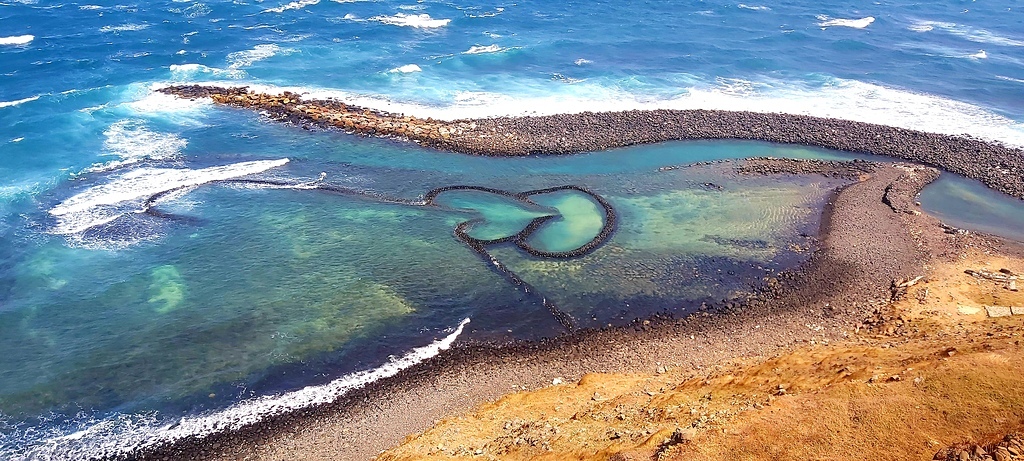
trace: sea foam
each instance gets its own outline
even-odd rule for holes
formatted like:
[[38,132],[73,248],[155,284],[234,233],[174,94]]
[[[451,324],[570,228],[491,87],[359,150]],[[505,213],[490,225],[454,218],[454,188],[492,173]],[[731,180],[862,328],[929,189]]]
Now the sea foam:
[[474,46],[463,52],[463,54],[470,55],[476,54],[497,53],[502,52],[508,50],[495,44],[491,45],[483,46],[478,45]]
[[996,34],[987,30],[970,26],[957,24],[950,22],[919,20],[915,20],[912,24],[908,26],[909,30],[922,33],[934,31],[938,31],[974,42],[1003,46],[1021,47],[1024,46],[1024,39],[1008,37]]
[[450,23],[451,19],[435,19],[425,13],[419,14],[410,14],[398,13],[392,16],[378,16],[370,18],[370,20],[377,21],[386,24],[407,27],[420,28],[425,29],[438,28],[446,26]]
[[298,9],[318,4],[320,0],[298,0],[273,8],[263,10],[263,13],[282,13],[289,10]]
[[94,165],[84,172],[89,173],[108,171],[144,161],[167,161],[180,159],[181,151],[188,145],[186,140],[173,134],[154,132],[146,128],[139,120],[122,120],[110,126],[104,133],[104,149],[107,156],[116,156],[116,160]]
[[841,27],[847,27],[861,29],[866,28],[875,21],[875,18],[870,16],[858,19],[852,19],[832,18],[826,15],[818,15],[817,19],[822,22],[817,23],[819,26],[824,28],[836,26]]
[[264,60],[279,54],[289,54],[296,51],[289,48],[283,48],[275,44],[262,44],[256,46],[251,49],[229,53],[227,57],[230,69],[238,69],[250,66],[256,62]]
[[14,36],[0,37],[0,45],[26,45],[34,40],[34,35],[21,35],[19,36]]
[[415,64],[408,64],[392,69],[388,72],[393,73],[409,73],[422,72],[422,68]]
[[246,76],[245,71],[236,68],[230,69],[223,69],[204,65],[196,63],[189,63],[187,64],[175,64],[169,66],[169,70],[174,81],[182,81],[194,79],[195,77],[208,76],[221,77],[235,79],[240,79]]
[[99,31],[106,33],[113,33],[131,31],[138,31],[143,30],[148,28],[150,26],[147,24],[134,24],[130,23],[126,24],[114,26],[109,25],[101,27]]
[[395,357],[379,367],[346,375],[327,383],[277,395],[269,395],[242,401],[222,410],[183,418],[173,423],[168,423],[156,414],[118,415],[102,418],[93,418],[84,414],[80,415],[75,423],[49,434],[35,432],[5,436],[0,431],[0,457],[14,461],[37,459],[66,460],[122,457],[134,451],[195,436],[201,437],[225,431],[236,430],[276,415],[299,409],[332,402],[342,395],[376,381],[394,376],[403,370],[423,362],[450,348],[471,320],[467,318],[462,321],[443,338],[411,350],[399,357]]
[[156,194],[264,172],[288,163],[287,159],[244,162],[200,169],[174,168],[139,168],[114,177],[109,182],[91,187],[70,197],[49,210],[49,214],[56,218],[56,224],[50,229],[51,233],[59,235],[75,235],[110,222],[128,214],[145,211],[144,204],[145,200]]
[[34,101],[40,98],[40,95],[30,97],[26,98],[12,101],[0,102],[0,108],[17,106],[29,102]]
[[691,76],[682,76],[673,92],[656,96],[624,89],[621,81],[593,79],[552,89],[551,83],[519,80],[507,82],[502,93],[459,90],[454,82],[437,82],[438,91],[446,96],[446,101],[415,102],[377,95],[368,95],[336,90],[302,87],[278,87],[266,85],[248,85],[250,90],[278,94],[283,91],[291,91],[315,99],[337,98],[351,104],[389,112],[446,120],[473,118],[630,110],[673,109],[707,109],[798,114],[873,123],[949,135],[968,135],[1024,147],[1024,124],[975,105],[938,96],[854,80],[817,76],[807,81],[717,79],[711,82],[697,80]]

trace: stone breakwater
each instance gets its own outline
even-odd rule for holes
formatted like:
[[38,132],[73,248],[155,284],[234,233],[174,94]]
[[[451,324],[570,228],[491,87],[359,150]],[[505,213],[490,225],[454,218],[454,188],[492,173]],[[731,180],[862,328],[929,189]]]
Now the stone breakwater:
[[305,100],[301,95],[287,92],[277,95],[250,92],[247,88],[186,85],[166,87],[157,91],[185,98],[211,98],[215,103],[259,111],[274,119],[307,127],[338,129],[360,134],[404,138],[434,148],[478,155],[509,156],[580,153],[618,147],[675,140],[720,139],[740,139],[804,145],[851,152],[887,156],[926,164],[981,181],[989,187],[1024,200],[1024,150],[965,136],[951,136],[867,123],[789,114],[741,112],[714,110],[638,110],[618,112],[569,114],[527,117],[505,117],[447,121],[393,114],[352,106],[336,100]]

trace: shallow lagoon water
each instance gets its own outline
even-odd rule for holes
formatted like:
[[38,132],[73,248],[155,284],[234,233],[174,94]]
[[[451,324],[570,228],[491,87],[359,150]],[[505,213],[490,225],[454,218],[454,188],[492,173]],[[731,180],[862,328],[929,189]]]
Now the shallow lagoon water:
[[607,220],[601,205],[592,198],[579,192],[571,190],[561,190],[530,196],[531,200],[541,205],[555,209],[558,213],[554,219],[548,221],[528,238],[527,242],[532,247],[544,252],[555,253],[569,252],[582,247],[595,238],[606,224]]
[[943,173],[940,178],[926,188],[922,193],[920,199],[923,209],[939,218],[948,225],[965,229],[984,232],[1020,242],[1024,242],[1024,201],[1011,197],[988,188],[980,182],[949,173]]
[[[234,134],[197,129],[190,138],[189,155],[158,167],[207,171],[267,161],[262,172],[243,176],[296,185],[291,187],[220,183],[191,186],[156,200],[152,214],[139,213],[147,197],[135,195],[100,210],[77,206],[79,218],[105,221],[73,236],[48,233],[60,223],[49,211],[85,197],[93,200],[127,180],[121,170],[86,172],[35,201],[22,202],[19,218],[10,219],[0,267],[3,302],[0,306],[0,368],[13,371],[0,377],[0,407],[12,438],[44,413],[54,428],[108,415],[156,413],[158,422],[227,406],[240,400],[320,384],[347,373],[373,368],[394,356],[439,337],[466,318],[473,319],[460,340],[502,341],[555,336],[566,331],[550,307],[567,316],[573,329],[622,324],[660,312],[682,315],[700,306],[745,296],[767,274],[797,265],[809,255],[824,199],[843,182],[814,176],[739,176],[730,161],[697,166],[692,163],[751,157],[850,159],[851,155],[811,148],[751,142],[678,142],[562,157],[489,158],[438,152],[403,143],[324,132],[310,133],[247,116],[235,121]],[[537,257],[510,243],[487,244],[485,253],[531,287],[525,291],[453,233],[462,222],[481,220],[467,231],[472,238],[495,241],[518,232],[540,217],[548,220],[527,237],[527,244],[545,252],[566,252],[587,243],[605,222],[596,201],[571,189],[534,194],[525,202],[515,194],[567,185],[584,186],[613,206],[618,220],[610,237],[590,253],[570,258]],[[427,191],[453,185],[485,186],[514,196],[453,189],[439,194],[431,207],[422,200]],[[172,190],[178,184],[161,182],[181,175],[145,174],[128,178],[153,190]],[[336,191],[310,188],[321,175]]]
[[[834,183],[822,178],[737,177],[729,163],[661,171],[660,167],[733,157],[762,156],[816,157],[841,155],[805,148],[752,143],[677,143],[566,157],[489,158],[439,153],[400,143],[266,125],[255,117],[243,120],[237,131],[259,130],[260,154],[189,156],[170,167],[196,170],[267,158],[268,152],[290,152],[290,161],[253,176],[302,185],[326,173],[325,182],[361,192],[356,194],[214,183],[185,189],[156,202],[157,215],[137,213],[144,196],[103,211],[123,214],[72,237],[45,233],[58,223],[47,211],[101,188],[115,190],[124,178],[117,170],[88,173],[34,202],[22,203],[22,217],[7,222],[26,231],[6,233],[0,276],[4,293],[0,311],[1,369],[0,411],[13,422],[47,412],[60,414],[161,411],[168,415],[217,408],[241,398],[315,384],[352,371],[374,367],[391,356],[433,339],[465,318],[473,319],[463,339],[496,341],[557,335],[565,330],[542,304],[545,297],[571,316],[576,328],[622,323],[658,311],[680,314],[704,302],[719,301],[746,291],[769,270],[790,267],[803,257],[788,248],[808,244],[801,234],[814,233],[821,202]],[[503,237],[541,216],[556,216],[530,236],[530,244],[552,252],[566,251],[589,241],[603,222],[592,199],[568,190],[536,195],[527,206],[505,197],[462,191],[445,192],[434,207],[416,203],[428,190],[451,185],[484,185],[516,193],[566,185],[583,185],[612,203],[620,217],[611,239],[591,253],[575,259],[537,258],[510,244],[493,245],[488,251],[539,292],[528,293],[516,287],[452,233],[459,223],[490,213],[487,225],[472,228],[479,238]],[[199,150],[232,135],[203,132],[190,141]],[[233,149],[244,152],[257,143],[243,138]],[[693,278],[674,277],[683,269]],[[174,186],[154,183],[154,190]]]

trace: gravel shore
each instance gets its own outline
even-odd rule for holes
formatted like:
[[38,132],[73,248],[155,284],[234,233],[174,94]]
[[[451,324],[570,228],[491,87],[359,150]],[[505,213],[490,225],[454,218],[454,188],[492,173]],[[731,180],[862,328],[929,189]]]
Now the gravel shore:
[[349,105],[333,100],[306,100],[294,92],[275,95],[249,92],[246,88],[187,85],[166,87],[157,91],[189,99],[209,98],[219,104],[259,111],[274,119],[309,128],[339,129],[358,134],[403,138],[438,149],[478,155],[505,156],[571,154],[674,140],[741,139],[804,145],[851,152],[886,156],[936,167],[981,181],[991,188],[1024,200],[1024,150],[970,137],[945,135],[861,122],[789,114],[707,110],[641,110],[599,113],[588,112],[545,116],[507,117],[446,121],[392,114]]

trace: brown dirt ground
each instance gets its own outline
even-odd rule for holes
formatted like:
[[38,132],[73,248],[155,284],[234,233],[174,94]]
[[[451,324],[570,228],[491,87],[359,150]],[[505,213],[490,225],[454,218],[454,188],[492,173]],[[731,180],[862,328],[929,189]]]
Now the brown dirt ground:
[[1024,315],[989,319],[985,306],[1024,306],[1024,291],[1010,292],[1003,284],[966,275],[965,270],[1006,268],[1024,274],[1024,260],[972,249],[955,260],[932,263],[927,279],[910,288],[909,294],[846,341],[814,342],[778,356],[731,361],[696,373],[687,367],[661,369],[649,374],[587,374],[577,382],[554,385],[535,391],[514,393],[482,405],[467,415],[446,419],[379,456],[379,460],[470,459],[536,460],[843,459],[929,459],[944,446],[969,441],[988,442],[1024,428],[1024,368],[1022,338]]

